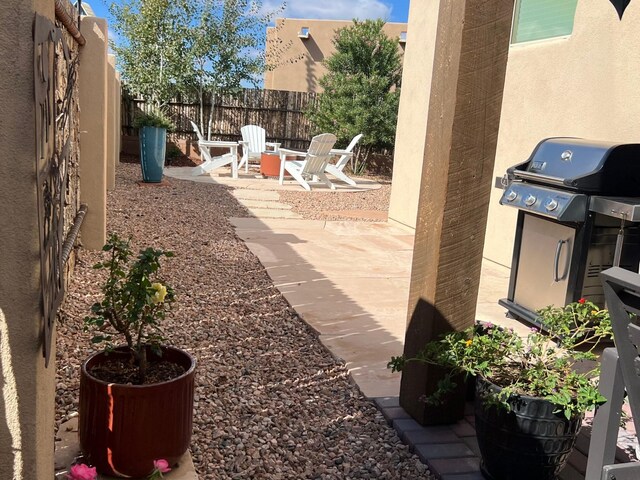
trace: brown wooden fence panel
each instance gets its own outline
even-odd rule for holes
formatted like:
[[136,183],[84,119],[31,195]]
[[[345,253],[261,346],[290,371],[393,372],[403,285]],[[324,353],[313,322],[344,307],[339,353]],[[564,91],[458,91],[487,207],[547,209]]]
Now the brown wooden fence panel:
[[[206,102],[204,109],[205,129],[213,103],[214,111],[212,129],[212,140],[231,140],[236,141],[241,139],[240,128],[245,125],[252,124],[259,125],[266,129],[267,140],[281,143],[285,148],[304,149],[308,147],[311,136],[311,125],[304,112],[309,105],[316,101],[316,93],[280,91],[276,90],[244,89],[238,96],[216,95],[212,102]],[[168,103],[167,110],[177,128],[171,135],[177,139],[195,139],[195,134],[189,121],[199,122],[200,114],[200,104],[178,101]],[[122,100],[122,131],[124,135],[134,135],[132,124],[136,112],[147,111],[149,107],[143,100],[131,98],[123,91]]]

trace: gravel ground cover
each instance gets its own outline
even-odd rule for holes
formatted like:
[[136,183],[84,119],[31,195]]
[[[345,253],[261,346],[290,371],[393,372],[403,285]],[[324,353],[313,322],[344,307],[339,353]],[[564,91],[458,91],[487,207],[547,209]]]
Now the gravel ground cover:
[[[391,190],[391,181],[389,177],[373,176],[368,178],[381,184],[381,188],[362,192],[323,192],[315,191],[307,192],[302,190],[298,191],[279,191],[280,201],[292,205],[292,210],[306,218],[318,220],[348,220],[371,221],[381,221],[377,218],[365,215],[355,219],[352,213],[357,211],[366,212],[366,211],[387,212]],[[349,215],[340,213],[349,211]]]
[[[119,164],[115,190],[108,195],[108,231],[131,237],[135,248],[150,246],[175,251],[175,258],[163,260],[163,279],[174,287],[178,295],[173,315],[164,323],[167,343],[186,349],[198,358],[194,433],[191,448],[195,467],[201,479],[407,479],[430,478],[426,467],[404,446],[376,409],[349,380],[345,366],[331,356],[320,343],[313,331],[300,319],[272,283],[261,264],[236,235],[227,218],[248,215],[225,186],[170,180],[169,186],[138,186],[139,165]],[[103,254],[78,249],[75,272],[68,289],[57,337],[57,401],[56,420],[59,424],[77,411],[80,363],[91,353],[90,335],[82,331],[82,319],[89,311],[90,305],[99,298],[102,272],[91,268]]]

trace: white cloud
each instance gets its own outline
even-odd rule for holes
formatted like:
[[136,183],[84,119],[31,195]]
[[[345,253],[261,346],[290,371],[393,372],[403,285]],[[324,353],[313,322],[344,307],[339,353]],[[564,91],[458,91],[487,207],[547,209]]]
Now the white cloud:
[[[374,19],[381,18],[387,21],[391,13],[391,7],[381,0],[317,0],[313,1],[307,0],[287,0],[287,5],[285,11],[281,16],[289,18],[322,19],[351,20],[355,18],[362,20],[367,19]],[[264,5],[265,9],[270,10],[275,10],[282,4],[276,0],[265,0]]]

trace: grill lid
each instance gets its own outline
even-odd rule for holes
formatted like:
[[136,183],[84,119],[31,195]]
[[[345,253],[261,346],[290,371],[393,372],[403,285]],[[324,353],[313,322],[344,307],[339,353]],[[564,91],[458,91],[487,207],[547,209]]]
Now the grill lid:
[[584,193],[621,196],[640,196],[640,144],[624,144],[589,140],[567,137],[556,137],[543,140],[536,147],[527,161],[509,168],[507,172],[510,177],[540,184],[560,187]]

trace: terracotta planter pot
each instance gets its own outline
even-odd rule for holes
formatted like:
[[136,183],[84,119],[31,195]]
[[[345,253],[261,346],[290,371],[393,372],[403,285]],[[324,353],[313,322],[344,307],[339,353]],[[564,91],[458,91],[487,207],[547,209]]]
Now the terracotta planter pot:
[[153,460],[165,459],[173,466],[189,447],[192,432],[194,381],[196,360],[186,352],[172,347],[162,347],[163,359],[180,365],[186,370],[183,375],[167,382],[148,385],[109,384],[90,375],[89,370],[107,358],[104,352],[97,353],[87,359],[81,368],[79,419],[79,430],[80,446],[89,463],[95,466],[100,473],[113,476],[146,477],[153,469]]

